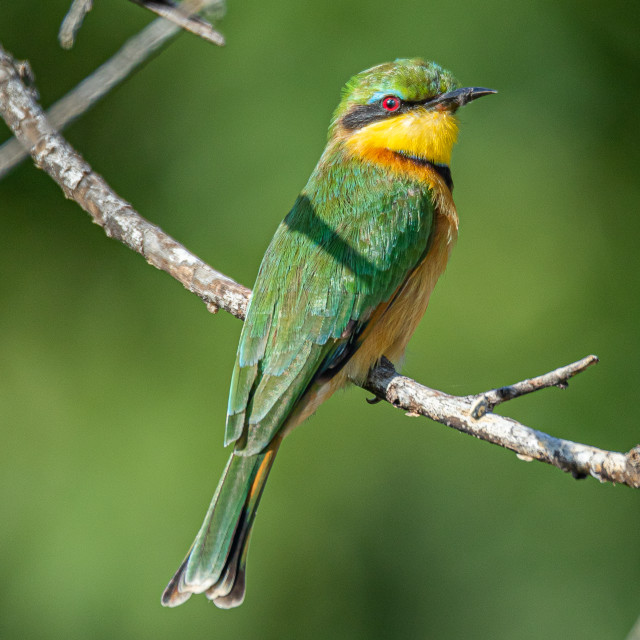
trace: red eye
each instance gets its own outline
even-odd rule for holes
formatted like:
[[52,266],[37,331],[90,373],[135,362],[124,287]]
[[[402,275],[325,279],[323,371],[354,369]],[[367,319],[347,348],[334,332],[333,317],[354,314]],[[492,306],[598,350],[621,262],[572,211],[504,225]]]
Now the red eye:
[[398,110],[401,105],[401,100],[394,96],[386,96],[382,101],[382,108],[389,112],[394,112]]

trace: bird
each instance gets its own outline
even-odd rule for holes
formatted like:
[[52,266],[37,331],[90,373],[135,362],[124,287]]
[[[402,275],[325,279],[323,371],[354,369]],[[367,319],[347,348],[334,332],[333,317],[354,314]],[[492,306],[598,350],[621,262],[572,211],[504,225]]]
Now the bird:
[[172,607],[182,604],[193,594],[203,594],[222,610],[241,605],[245,595],[246,561],[251,531],[265,484],[283,439],[337,390],[351,383],[362,384],[370,371],[384,356],[399,367],[409,340],[426,309],[435,284],[445,268],[458,234],[458,215],[452,198],[451,155],[458,134],[457,110],[469,102],[497,91],[476,87],[461,87],[452,74],[437,64],[417,58],[404,58],[365,69],[347,81],[329,127],[327,144],[305,187],[276,231],[263,257],[243,326],[231,379],[224,444],[234,446],[202,525],[183,562],[163,593],[162,605]]

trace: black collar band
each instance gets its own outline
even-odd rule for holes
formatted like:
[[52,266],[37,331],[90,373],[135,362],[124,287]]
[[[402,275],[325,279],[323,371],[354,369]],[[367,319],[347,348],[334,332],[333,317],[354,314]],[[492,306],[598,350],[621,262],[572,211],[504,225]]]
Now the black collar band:
[[393,152],[397,155],[418,165],[430,167],[439,174],[451,192],[453,191],[453,182],[450,167],[445,164],[434,163],[422,158],[398,152]]

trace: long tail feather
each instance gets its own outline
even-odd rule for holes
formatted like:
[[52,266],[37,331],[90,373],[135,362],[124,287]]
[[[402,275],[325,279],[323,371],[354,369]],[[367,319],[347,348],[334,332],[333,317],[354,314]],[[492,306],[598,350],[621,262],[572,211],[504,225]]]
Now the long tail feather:
[[274,442],[266,451],[254,456],[239,456],[232,453],[219,483],[202,526],[184,561],[167,586],[162,596],[162,605],[172,607],[180,605],[194,593],[203,593],[220,608],[231,608],[240,605],[244,601],[245,585],[245,569],[249,538],[261,496],[280,442]]

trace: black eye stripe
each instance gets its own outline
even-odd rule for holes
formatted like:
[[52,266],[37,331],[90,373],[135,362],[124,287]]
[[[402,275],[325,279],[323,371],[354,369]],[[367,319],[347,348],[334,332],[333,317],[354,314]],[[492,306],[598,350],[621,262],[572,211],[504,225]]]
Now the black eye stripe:
[[378,121],[393,117],[407,112],[432,100],[433,96],[421,101],[403,101],[397,98],[400,102],[400,107],[393,111],[387,111],[382,105],[382,101],[393,96],[387,96],[373,103],[362,105],[356,105],[340,120],[346,130],[354,130],[372,123]]

